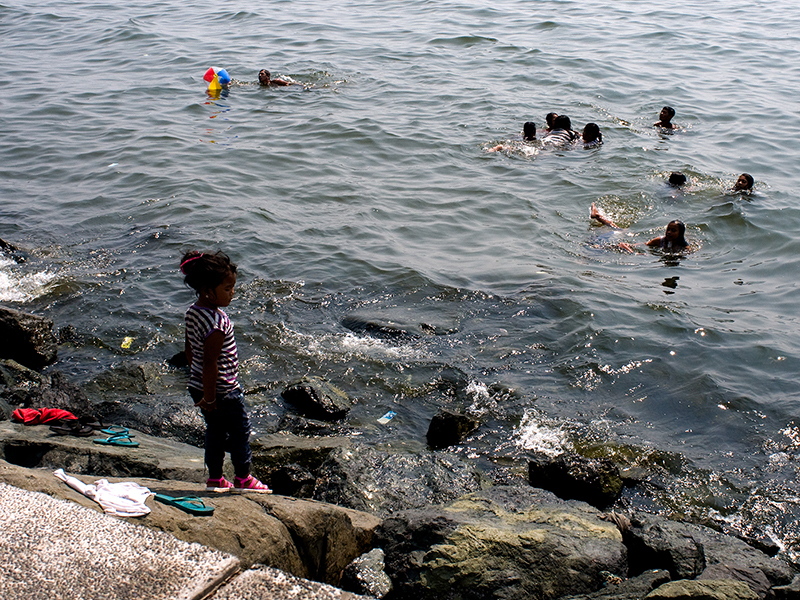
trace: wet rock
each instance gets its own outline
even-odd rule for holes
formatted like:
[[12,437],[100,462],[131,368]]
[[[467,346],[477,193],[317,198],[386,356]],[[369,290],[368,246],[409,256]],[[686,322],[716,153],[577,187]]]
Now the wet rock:
[[432,419],[427,434],[427,441],[429,446],[435,450],[441,449],[458,444],[470,433],[476,429],[480,424],[477,420],[467,416],[449,411],[441,410]]
[[189,397],[176,397],[172,395],[136,395],[102,401],[93,405],[92,412],[105,424],[119,425],[147,433],[151,435],[170,439],[198,447],[204,447],[205,422],[200,412],[193,404]]
[[591,459],[572,453],[565,453],[555,457],[539,455],[529,461],[529,481],[532,486],[551,491],[563,499],[574,499],[587,502],[598,508],[606,508],[615,502],[621,495],[623,484],[618,468],[614,462],[605,458]]
[[441,452],[423,452],[416,454],[386,451],[364,446],[354,446],[333,451],[319,470],[314,496],[318,500],[377,514],[387,514],[405,509],[444,503],[479,489],[480,476],[474,468],[456,456]]
[[740,582],[728,580],[712,581],[701,581],[681,580],[667,583],[657,588],[644,598],[648,600],[758,600],[758,596],[746,585]]
[[631,526],[625,534],[625,542],[628,547],[631,572],[636,573],[644,569],[661,568],[669,570],[674,579],[689,579],[712,580],[729,579],[744,583],[762,598],[771,586],[785,585],[791,582],[796,572],[784,561],[770,557],[735,537],[722,534],[704,526],[680,523],[652,515],[636,514],[631,517]]
[[277,426],[276,430],[303,436],[335,436],[341,434],[343,430],[342,427],[323,421],[309,419],[296,415],[287,414],[282,417]]
[[64,374],[54,369],[48,374],[38,373],[12,360],[0,361],[0,397],[10,404],[22,406],[28,408],[57,408],[70,411],[77,416],[92,415],[91,403],[83,390],[68,380]]
[[57,353],[57,340],[53,331],[53,321],[45,318],[0,306],[0,337],[3,341],[0,345],[0,358],[12,359],[32,369],[40,369],[56,361]]
[[410,331],[411,328],[407,325],[403,325],[390,321],[383,322],[383,323],[357,316],[352,315],[343,318],[341,322],[342,326],[356,333],[385,340],[399,342],[405,342],[416,339],[419,335]]
[[384,549],[386,556],[386,571],[394,585],[393,597],[426,600],[448,598],[467,600],[503,598],[536,598],[547,600],[570,594],[585,594],[598,590],[605,580],[604,570],[621,578],[627,573],[626,550],[616,526],[599,519],[599,511],[585,503],[561,500],[546,490],[522,487],[496,487],[468,495],[446,505],[407,510],[388,517],[376,532],[375,545]]
[[669,572],[662,570],[651,570],[629,579],[623,580],[618,583],[612,583],[607,581],[605,587],[595,592],[583,595],[563,597],[559,600],[640,600],[653,590],[671,580]]
[[706,568],[706,559],[702,544],[698,543],[684,524],[649,515],[636,515],[631,520],[631,524],[625,533],[625,542],[629,550],[629,560],[631,573],[637,574],[647,569],[666,569],[673,579],[694,579]]
[[268,476],[263,479],[268,482],[269,487],[276,493],[286,496],[292,496],[302,498],[311,498],[314,492],[316,481],[316,477],[311,471],[297,464],[288,464],[277,467],[269,472]]
[[6,421],[11,420],[12,415],[14,410],[9,403],[4,400],[0,397],[0,421]]
[[384,559],[385,555],[382,549],[376,548],[352,561],[344,570],[340,584],[343,589],[357,594],[374,597],[380,599],[387,595],[392,589],[391,581],[384,571],[385,566]]
[[282,393],[282,397],[297,408],[303,415],[313,419],[319,419],[333,421],[343,418],[351,408],[352,402],[345,393],[323,378],[313,377],[305,377],[299,381],[287,387]]

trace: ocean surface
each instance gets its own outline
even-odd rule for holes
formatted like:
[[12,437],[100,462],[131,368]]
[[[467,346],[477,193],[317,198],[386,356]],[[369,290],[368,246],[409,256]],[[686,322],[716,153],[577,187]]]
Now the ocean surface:
[[[800,208],[797,201],[800,158],[800,4],[788,1],[672,2],[660,9],[638,1],[411,0],[348,2],[339,0],[102,2],[0,0],[0,237],[28,253],[24,263],[0,255],[0,303],[52,318],[65,337],[55,366],[80,382],[130,360],[161,363],[181,349],[183,312],[194,298],[177,269],[183,252],[224,249],[241,267],[237,295],[230,307],[242,361],[241,373],[257,430],[270,430],[286,410],[279,392],[304,374],[325,376],[357,400],[344,425],[367,442],[424,450],[428,420],[440,408],[464,410],[481,419],[482,427],[458,452],[489,465],[506,463],[535,450],[554,453],[576,448],[667,471],[663,489],[629,499],[634,506],[729,524],[749,534],[771,537],[794,562],[800,558],[798,279],[800,275]],[[524,121],[534,121],[541,132],[547,112],[569,115],[576,131],[595,121],[605,142],[597,148],[557,148],[519,141]],[[673,219],[684,221],[691,250],[675,255],[643,246]],[[219,95],[209,94],[202,75],[211,67],[226,68],[235,82]],[[254,83],[261,68],[299,85],[264,89]],[[652,127],[663,105],[675,107],[674,132]],[[615,231],[589,219],[592,202],[623,228]],[[756,178],[752,194],[729,191],[742,171]],[[672,170],[689,177],[682,189],[665,183]],[[398,414],[385,426],[376,420],[389,410]],[[619,241],[635,244],[633,254],[619,249]]]

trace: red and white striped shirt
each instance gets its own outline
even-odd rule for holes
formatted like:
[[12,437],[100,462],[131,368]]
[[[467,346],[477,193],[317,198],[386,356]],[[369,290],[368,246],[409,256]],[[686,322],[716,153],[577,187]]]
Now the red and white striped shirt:
[[226,394],[238,386],[237,380],[238,370],[238,354],[233,329],[233,324],[225,312],[220,309],[211,309],[192,304],[185,313],[186,337],[191,348],[192,356],[188,386],[201,392],[203,391],[203,361],[205,340],[215,330],[221,331],[225,336],[218,362],[218,377],[216,387],[216,394]]

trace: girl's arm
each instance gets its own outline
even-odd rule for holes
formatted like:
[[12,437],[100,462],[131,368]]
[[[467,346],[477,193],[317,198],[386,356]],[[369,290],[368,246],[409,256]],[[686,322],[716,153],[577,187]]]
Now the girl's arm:
[[662,237],[658,237],[652,239],[647,242],[646,241],[646,246],[651,247],[661,247]]
[[203,399],[197,405],[207,410],[214,410],[216,407],[216,387],[219,369],[218,365],[218,361],[224,341],[225,337],[224,333],[219,330],[213,330],[205,340],[204,345],[203,368]]

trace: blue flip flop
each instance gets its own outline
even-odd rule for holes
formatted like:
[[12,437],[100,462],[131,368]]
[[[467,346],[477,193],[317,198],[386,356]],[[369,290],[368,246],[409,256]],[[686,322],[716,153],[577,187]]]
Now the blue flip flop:
[[106,438],[107,439],[95,438],[92,442],[103,445],[107,445],[127,447],[138,447],[139,443],[131,440],[128,434],[119,433]]
[[201,498],[195,497],[173,497],[166,495],[157,493],[153,495],[157,501],[173,506],[190,514],[198,516],[211,516],[214,511],[214,507],[205,506]]
[[129,437],[136,437],[129,434],[129,429],[123,426],[112,425],[107,427],[100,430],[100,432],[111,436],[120,435],[125,435]]

